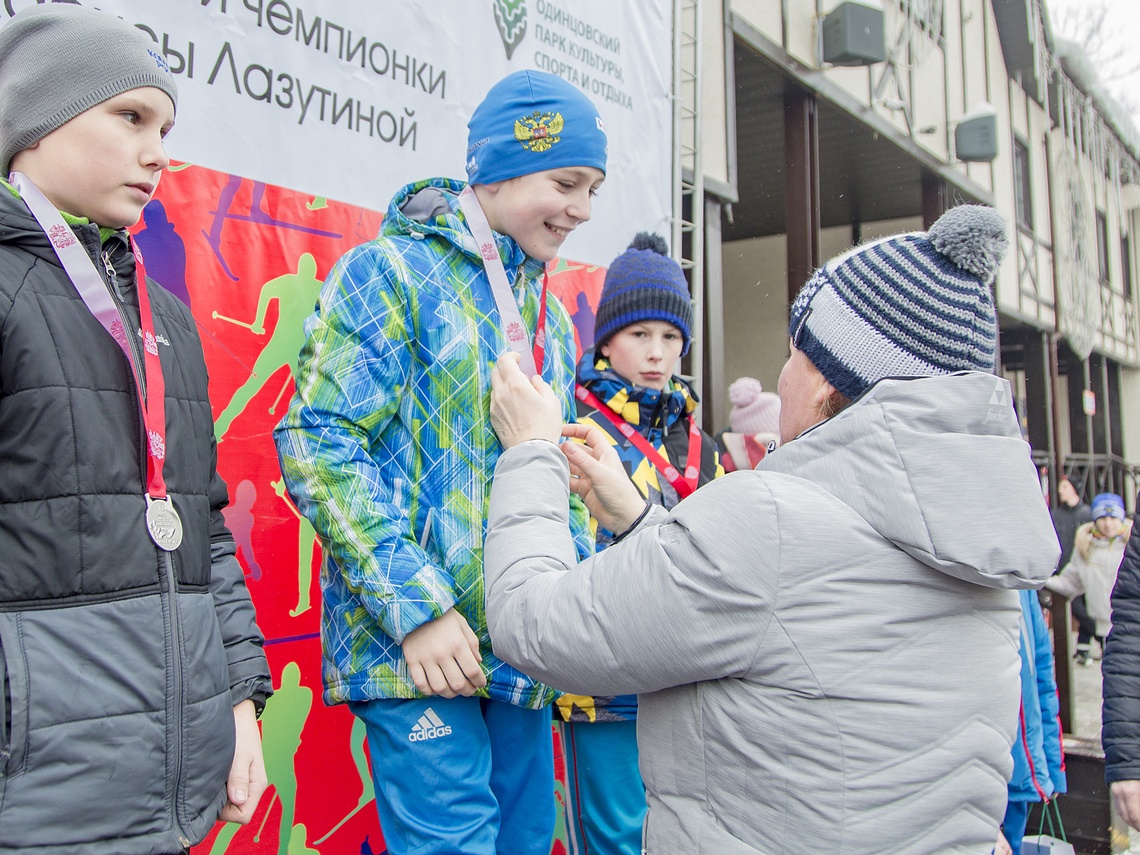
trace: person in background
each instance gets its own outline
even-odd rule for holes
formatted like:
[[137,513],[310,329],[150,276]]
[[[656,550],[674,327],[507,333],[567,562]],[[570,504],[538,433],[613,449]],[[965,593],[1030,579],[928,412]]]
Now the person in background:
[[0,176],[0,286],[0,739],[0,850],[7,855],[172,855],[204,840],[218,819],[248,824],[267,784],[257,716],[273,691],[261,633],[223,513],[229,497],[218,471],[206,366],[194,319],[185,303],[146,276],[144,262],[130,234],[169,164],[163,141],[175,122],[177,91],[171,71],[152,39],[115,15],[69,4],[26,5],[0,28]]
[[[1062,552],[1055,572],[1059,573],[1071,560],[1077,529],[1081,526],[1092,521],[1091,507],[1080,499],[1080,483],[1074,483],[1069,476],[1060,476],[1057,488],[1058,504],[1051,509],[1051,515]],[[1080,635],[1090,640],[1096,633],[1095,623],[1088,615],[1085,597],[1083,594],[1073,598],[1069,604],[1073,620],[1077,623]],[[1044,589],[1039,593],[1043,605],[1047,604],[1050,593]],[[1088,656],[1075,651],[1073,658],[1079,660]]]
[[1051,509],[1051,516],[1061,549],[1061,556],[1058,563],[1057,572],[1063,569],[1071,560],[1077,529],[1084,524],[1093,521],[1091,507],[1082,501],[1080,495],[1080,485],[1067,476],[1061,476],[1058,480],[1057,492],[1058,496],[1058,505]]
[[742,469],[753,469],[767,454],[779,447],[779,423],[780,403],[778,395],[764,391],[760,381],[751,377],[742,377],[730,384],[728,391],[731,407],[729,418],[730,428],[718,436],[722,463],[726,472]]
[[[307,323],[294,399],[274,435],[289,494],[319,535],[324,552],[322,625],[324,700],[344,704],[366,725],[378,813],[390,855],[548,853],[556,816],[550,704],[556,692],[494,656],[484,616],[483,540],[492,472],[501,450],[489,423],[490,372],[504,351],[525,352],[531,368],[557,391],[565,418],[573,418],[576,349],[569,315],[547,288],[546,268],[572,231],[590,219],[593,196],[605,178],[607,139],[597,108],[576,86],[545,72],[519,70],[493,86],[468,122],[467,183],[445,178],[418,181],[396,192],[377,238],[350,251],[334,266]],[[582,556],[594,552],[586,512],[576,497],[565,508]]]
[[1067,790],[1058,700],[1051,638],[1040,605],[1034,592],[1022,589],[1019,593],[1021,606],[1020,659],[1021,704],[1017,736],[1012,747],[1014,770],[1008,787],[1009,799],[1002,825],[1002,833],[1013,852],[1020,853],[1030,807],[1036,802],[1046,802]]
[[[1058,547],[1028,445],[1021,437],[1008,381],[994,376],[997,327],[990,285],[1008,245],[1004,220],[989,207],[963,206],[949,210],[926,232],[899,235],[857,247],[822,266],[802,288],[789,313],[790,355],[779,378],[781,447],[755,470],[731,473],[701,488],[670,511],[652,505],[632,486],[605,432],[584,425],[563,425],[557,394],[520,372],[514,354],[503,356],[493,374],[492,422],[505,448],[496,468],[485,549],[488,623],[497,654],[571,692],[596,695],[637,692],[640,764],[648,800],[644,847],[648,855],[681,852],[989,852],[1006,806],[1018,706],[1018,589],[1038,588],[1057,562]],[[595,557],[578,560],[564,509],[572,487],[615,541]]]
[[1095,638],[1101,650],[1111,627],[1111,595],[1133,523],[1127,519],[1122,498],[1114,493],[1101,493],[1094,498],[1091,508],[1093,521],[1079,526],[1075,536],[1075,547],[1070,561],[1058,574],[1046,580],[1045,589],[1069,598],[1084,594],[1089,617],[1092,622],[1091,628],[1081,625],[1078,635],[1075,658],[1080,665],[1089,665],[1091,658],[1091,641]]
[[[1132,828],[1140,831],[1140,526],[1133,525],[1112,593],[1112,628],[1108,637],[1101,669],[1103,679],[1102,743],[1105,754],[1105,778],[1109,785],[1117,812]],[[1140,494],[1136,506],[1140,509]]]
[[[578,362],[578,423],[595,427],[607,435],[633,484],[648,502],[667,509],[722,473],[714,440],[696,424],[697,398],[689,384],[673,372],[691,344],[693,314],[687,282],[679,265],[670,257],[663,237],[643,232],[613,261],[606,274],[596,317],[596,345]],[[569,783],[566,810],[572,851],[584,855],[639,855],[646,805],[644,788],[638,768],[636,695],[586,696],[567,694],[558,699],[556,709],[562,721]],[[612,544],[614,533],[592,519],[599,552]]]

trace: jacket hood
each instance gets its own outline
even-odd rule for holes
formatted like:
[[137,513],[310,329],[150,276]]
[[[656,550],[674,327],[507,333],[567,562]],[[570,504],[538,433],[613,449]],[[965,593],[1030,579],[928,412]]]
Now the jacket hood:
[[1060,550],[1029,449],[1020,434],[1007,380],[985,373],[961,373],[952,375],[879,381],[840,413],[765,457],[757,470],[787,473],[810,481],[859,514],[878,534],[930,568],[988,588],[1039,588],[1055,567]]
[[665,390],[658,390],[635,385],[614,370],[608,360],[591,350],[584,354],[577,367],[577,381],[592,392],[606,405],[645,435],[650,431],[656,435],[666,432],[681,418],[697,408],[698,400],[691,387],[682,379],[674,375]]
[[1101,535],[1094,521],[1084,523],[1077,529],[1074,540],[1077,551],[1086,562],[1090,561],[1094,550],[1098,548],[1107,548],[1114,545],[1122,546],[1127,543],[1131,535],[1133,524],[1132,519],[1125,519],[1122,524],[1122,531],[1114,537],[1110,538]]
[[[410,237],[416,240],[436,238],[447,242],[482,265],[481,254],[460,207],[458,197],[466,186],[465,182],[444,178],[434,178],[407,184],[397,192],[389,204],[381,228],[381,237]],[[515,240],[509,236],[493,232],[504,267],[509,272],[521,266],[528,277],[536,275],[544,269],[544,263],[528,256]]]

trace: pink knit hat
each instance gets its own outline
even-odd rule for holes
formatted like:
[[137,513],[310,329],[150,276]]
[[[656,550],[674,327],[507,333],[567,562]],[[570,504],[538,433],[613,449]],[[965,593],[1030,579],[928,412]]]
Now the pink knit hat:
[[779,434],[780,399],[776,394],[764,392],[759,380],[749,377],[742,377],[733,382],[729,387],[728,392],[732,406],[729,416],[730,425],[733,432],[751,435],[763,433]]

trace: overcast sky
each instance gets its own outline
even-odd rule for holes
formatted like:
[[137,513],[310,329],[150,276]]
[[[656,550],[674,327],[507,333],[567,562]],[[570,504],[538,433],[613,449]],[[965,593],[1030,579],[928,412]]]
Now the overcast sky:
[[[1095,4],[1103,4],[1108,10],[1107,22],[1116,45],[1131,55],[1135,61],[1140,62],[1140,51],[1136,48],[1140,43],[1140,0],[1044,0],[1053,20],[1055,32],[1066,35],[1057,25],[1059,12],[1072,8],[1087,10]],[[1132,96],[1127,99],[1133,108],[1133,122],[1140,130],[1140,71],[1132,73],[1127,79],[1109,83],[1110,89],[1119,97],[1126,94]]]

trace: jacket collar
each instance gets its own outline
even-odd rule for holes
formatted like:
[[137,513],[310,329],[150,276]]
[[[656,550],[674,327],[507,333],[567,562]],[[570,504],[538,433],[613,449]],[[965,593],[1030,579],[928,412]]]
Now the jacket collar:
[[[399,190],[389,204],[381,230],[381,236],[409,236],[418,241],[435,237],[446,241],[471,258],[472,262],[482,266],[482,258],[477,244],[468,227],[459,205],[458,195],[467,186],[465,182],[444,178],[434,178],[411,183]],[[530,279],[543,271],[546,264],[529,256],[514,239],[494,231],[495,241],[505,268],[509,271],[519,269]]]
[[606,358],[598,356],[591,350],[582,356],[577,369],[578,381],[644,435],[654,432],[666,433],[676,422],[696,409],[698,402],[696,395],[685,381],[674,375],[663,391],[635,385],[614,370]]

